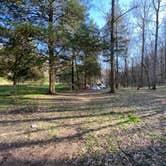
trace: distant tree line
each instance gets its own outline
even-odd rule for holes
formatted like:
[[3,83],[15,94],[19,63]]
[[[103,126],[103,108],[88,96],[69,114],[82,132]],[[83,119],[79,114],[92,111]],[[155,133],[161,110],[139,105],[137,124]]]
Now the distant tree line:
[[[111,12],[106,15],[106,23],[102,30],[103,43],[105,43],[105,47],[103,49],[104,61],[110,63],[111,73],[106,68],[103,74],[106,80],[108,85],[109,83],[111,87],[111,92],[115,92],[115,89],[118,89],[119,85],[126,87],[131,86],[135,86],[139,89],[144,86],[148,86],[150,90],[151,89],[156,89],[156,84],[162,83],[166,83],[166,39],[166,17],[161,17],[166,4],[163,0],[133,0],[131,3],[131,7],[125,11],[121,9],[120,5],[118,0],[112,0]],[[138,37],[134,36],[136,34],[140,35]]]
[[[85,88],[87,84],[91,85],[95,84],[98,80],[104,80],[110,87],[110,92],[114,94],[116,90],[121,85],[125,87],[130,86],[135,86],[139,88],[146,86],[152,89],[156,89],[156,83],[165,83],[166,77],[166,19],[161,19],[161,13],[165,5],[164,0],[133,0],[130,9],[122,10],[118,0],[112,0],[109,13],[105,13],[106,23],[104,27],[100,29],[97,26],[88,16],[87,1],[81,0],[8,0],[0,0],[0,43],[1,47],[0,52],[0,75],[11,79],[15,86],[18,82],[31,79],[36,80],[43,78],[46,72],[48,73],[49,91],[52,95],[56,93],[55,86],[55,82],[60,81],[69,83],[72,90],[76,89]],[[100,63],[109,63],[111,68],[102,69]],[[104,62],[99,62],[99,55],[103,56]],[[133,36],[139,33],[139,37]]]

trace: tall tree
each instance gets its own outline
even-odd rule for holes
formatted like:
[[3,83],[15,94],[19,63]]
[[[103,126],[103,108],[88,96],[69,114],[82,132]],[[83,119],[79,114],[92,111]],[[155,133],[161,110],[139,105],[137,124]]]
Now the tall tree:
[[146,33],[149,21],[150,21],[150,8],[151,10],[150,6],[150,2],[146,0],[134,0],[133,2],[136,7],[137,5],[137,9],[133,12],[136,19],[137,25],[138,27],[141,31],[141,67],[140,78],[138,84],[139,88],[140,87],[144,86],[144,81],[145,77],[144,79],[145,67],[144,69],[145,65],[144,62],[145,58],[145,54],[146,38]]
[[33,43],[35,39],[35,35],[36,36],[39,34],[38,30],[30,25],[26,24],[20,24],[15,27],[15,29],[10,31],[10,34],[7,35],[10,36],[9,40],[3,45],[3,49],[1,51],[0,58],[1,60],[0,65],[1,75],[3,74],[12,80],[14,86],[20,79],[24,79],[33,78],[30,76],[38,77],[37,75],[41,74],[39,73],[41,72],[34,72],[31,70],[35,68],[40,71],[41,66],[43,61],[38,53],[35,48]]
[[155,48],[154,52],[153,67],[153,74],[152,89],[155,90],[156,88],[156,82],[157,78],[156,73],[157,62],[158,50],[158,41],[159,25],[159,16],[161,4],[161,0],[152,0],[153,5],[155,12],[156,19],[155,22]]
[[115,20],[114,16],[115,4],[115,0],[112,0],[111,15],[110,25],[111,29],[110,28],[111,36],[110,46],[111,52],[110,61],[111,67],[111,71],[110,78],[111,76],[110,84],[111,88],[110,91],[111,93],[115,93],[115,71],[114,56],[114,45],[115,41],[114,32],[115,34],[114,30],[114,26]]
[[[53,0],[46,0],[42,2],[34,2],[34,3],[39,11],[36,11],[34,17],[31,16],[32,20],[33,20],[34,24],[38,24],[38,26],[42,25],[43,33],[42,42],[47,44],[48,48],[48,52],[49,70],[49,93],[53,95],[55,94],[55,75],[56,71],[54,70],[58,67],[56,67],[56,61],[60,52],[63,51],[65,42],[64,30],[66,27],[70,27],[69,30],[71,30],[72,25],[75,20],[77,21],[80,17],[80,15],[82,19],[82,14],[84,10],[84,7],[80,4],[78,0],[65,1]],[[35,17],[36,18],[37,16],[38,20],[36,21]]]

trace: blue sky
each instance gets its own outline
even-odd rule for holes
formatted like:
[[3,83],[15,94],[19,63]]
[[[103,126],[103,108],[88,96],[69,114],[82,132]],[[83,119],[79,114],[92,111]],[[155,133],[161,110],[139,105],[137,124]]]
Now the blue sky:
[[[92,18],[99,27],[100,28],[104,26],[105,24],[105,17],[106,13],[108,13],[111,8],[111,0],[93,0],[93,3],[90,9],[89,13],[89,17]],[[119,0],[119,3],[121,6],[123,10],[123,6],[125,11],[127,9],[129,5],[131,0]],[[103,63],[103,57],[100,57],[100,62],[102,66],[102,68],[106,68],[105,69],[110,67],[109,63]]]
[[[89,14],[90,18],[92,18],[95,22],[100,28],[104,26],[105,22],[105,18],[104,17],[105,13],[107,13],[111,8],[111,0],[93,0],[93,3],[90,10]],[[122,7],[128,8],[126,7],[130,4],[131,0],[119,0],[119,2],[121,6]]]

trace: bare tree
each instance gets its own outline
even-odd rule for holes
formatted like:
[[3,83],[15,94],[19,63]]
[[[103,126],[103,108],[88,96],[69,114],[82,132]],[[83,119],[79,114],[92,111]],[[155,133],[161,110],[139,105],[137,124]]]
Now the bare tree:
[[111,50],[111,56],[110,60],[111,68],[111,80],[110,84],[111,88],[110,91],[111,93],[115,93],[115,73],[114,58],[114,42],[115,44],[114,39],[115,41],[114,35],[115,31],[114,33],[114,26],[115,20],[114,16],[115,4],[115,0],[112,0],[112,7],[111,20],[111,24],[110,28],[111,26],[110,32],[111,30],[111,48],[110,46]]
[[144,72],[146,72],[144,66],[145,52],[146,38],[146,34],[147,24],[149,20],[150,6],[149,1],[145,0],[138,0],[134,1],[135,4],[134,5],[138,6],[137,9],[137,10],[134,14],[137,20],[137,24],[138,26],[141,30],[141,68],[140,77],[138,85],[139,87],[143,87],[144,85]]
[[158,41],[159,25],[159,15],[161,4],[161,0],[152,0],[153,5],[155,12],[156,19],[155,22],[155,48],[154,52],[153,65],[153,76],[152,89],[155,90],[156,88],[156,78],[157,80],[156,71],[157,62],[158,50]]

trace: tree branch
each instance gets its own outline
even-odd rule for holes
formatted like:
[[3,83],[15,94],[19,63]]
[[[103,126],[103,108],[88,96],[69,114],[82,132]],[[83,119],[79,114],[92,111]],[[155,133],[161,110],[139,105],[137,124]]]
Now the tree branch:
[[135,9],[139,6],[135,6],[131,8],[130,9],[123,13],[119,16],[116,18],[114,22],[116,22],[122,17],[134,9]]

